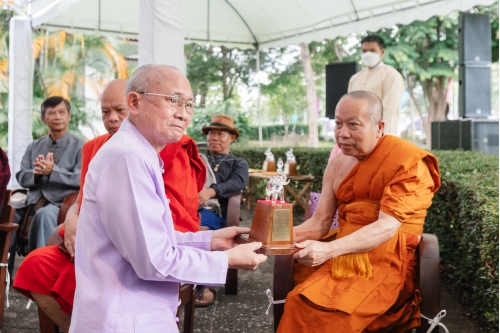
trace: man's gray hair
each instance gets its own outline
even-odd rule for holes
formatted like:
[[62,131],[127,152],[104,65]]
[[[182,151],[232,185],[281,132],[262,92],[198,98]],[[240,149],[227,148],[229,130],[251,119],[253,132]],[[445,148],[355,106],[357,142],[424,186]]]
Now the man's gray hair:
[[373,125],[377,125],[383,118],[383,106],[382,102],[379,97],[375,94],[371,92],[359,90],[360,91],[355,91],[348,93],[341,97],[339,102],[343,99],[348,97],[359,100],[363,100],[367,101],[369,106],[369,111],[368,109],[370,120]]
[[176,67],[168,65],[146,64],[136,69],[129,79],[126,88],[126,95],[133,91],[136,92],[147,92],[151,78],[159,73],[158,68],[170,68],[179,71]]

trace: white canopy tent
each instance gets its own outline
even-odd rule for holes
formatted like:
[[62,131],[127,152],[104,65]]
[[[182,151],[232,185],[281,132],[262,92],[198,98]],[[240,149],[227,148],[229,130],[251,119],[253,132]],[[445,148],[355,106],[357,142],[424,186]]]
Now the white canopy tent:
[[[33,59],[22,55],[31,54],[31,42],[30,28],[42,27],[48,30],[64,29],[70,32],[100,33],[139,39],[139,64],[154,63],[170,64],[184,70],[183,43],[208,43],[230,47],[258,49],[317,41],[391,26],[395,24],[407,24],[417,20],[425,20],[434,15],[444,15],[456,10],[466,11],[477,5],[492,5],[496,0],[273,0],[29,0],[15,0],[17,6],[27,6],[28,15],[16,17],[11,23],[10,49],[9,140],[9,157],[13,175],[19,170],[21,160],[27,145],[32,141],[31,126]],[[13,176],[9,187],[14,188],[19,186]]]
[[[434,15],[444,15],[456,10],[466,11],[477,5],[492,5],[496,0],[316,0],[183,0],[182,12],[174,13],[183,18],[184,42],[208,43],[230,47],[249,48],[258,46],[262,49],[270,47],[283,46],[332,38],[391,26],[395,24],[408,24],[416,20],[425,20]],[[137,38],[139,33],[139,0],[80,0],[77,4],[41,26],[46,28],[105,33],[122,36]],[[169,2],[177,2],[172,0],[157,1],[153,4],[158,8]]]

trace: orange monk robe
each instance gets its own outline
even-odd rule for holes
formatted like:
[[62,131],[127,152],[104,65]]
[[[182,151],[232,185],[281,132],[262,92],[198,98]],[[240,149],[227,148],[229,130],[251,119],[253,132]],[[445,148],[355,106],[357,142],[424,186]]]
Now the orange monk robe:
[[[90,162],[93,158],[99,149],[111,138],[111,134],[104,134],[93,139],[89,141],[83,146],[82,151],[82,162],[80,184],[80,202],[79,209],[80,209],[82,201],[85,179],[88,169]],[[59,230],[59,235],[64,238],[64,223]]]
[[196,144],[188,135],[183,135],[179,141],[175,143],[169,144],[160,152],[160,156],[164,163],[164,170],[163,177],[166,195],[169,200],[169,204],[174,224],[174,229],[181,232],[195,232],[200,230],[200,222],[197,211],[198,209],[198,194],[203,188],[205,181],[206,173],[206,169],[202,159],[199,155]]
[[348,235],[377,220],[380,210],[395,218],[403,224],[393,237],[379,246],[365,253],[343,255],[326,262],[288,295],[285,304],[285,311],[278,329],[278,333],[293,332],[324,332],[328,330],[334,332],[402,332],[420,325],[419,294],[415,287],[415,257],[413,253],[418,244],[418,236],[422,234],[426,211],[431,204],[433,195],[440,186],[439,170],[436,157],[404,140],[388,135],[380,139],[371,155],[356,164],[340,185],[336,193],[338,205],[340,230],[337,239]]

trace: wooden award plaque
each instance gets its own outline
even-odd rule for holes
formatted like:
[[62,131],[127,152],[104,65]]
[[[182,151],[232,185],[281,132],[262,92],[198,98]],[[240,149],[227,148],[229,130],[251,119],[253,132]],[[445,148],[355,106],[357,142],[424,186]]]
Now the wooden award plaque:
[[290,255],[300,250],[293,246],[293,218],[292,205],[289,203],[282,203],[279,201],[274,202],[263,200],[258,200],[256,205],[251,227],[250,233],[248,237],[237,237],[235,242],[244,243],[258,241],[262,242],[263,246],[260,252],[267,255]]

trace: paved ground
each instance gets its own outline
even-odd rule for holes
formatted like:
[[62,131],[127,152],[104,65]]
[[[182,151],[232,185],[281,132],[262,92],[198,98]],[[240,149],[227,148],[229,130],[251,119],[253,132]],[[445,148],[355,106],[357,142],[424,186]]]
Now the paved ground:
[[[223,294],[224,287],[220,287],[215,304],[206,308],[197,308],[195,312],[195,332],[200,333],[238,332],[245,333],[273,333],[273,324],[272,309],[269,315],[264,314],[269,303],[265,294],[266,289],[272,289],[273,258],[269,257],[266,263],[262,264],[255,272],[239,271],[239,295],[227,295]],[[0,329],[0,333],[18,333],[39,332],[38,325],[37,306],[33,303],[30,309],[26,309],[27,299],[15,291],[10,292],[10,308],[5,310],[4,328]],[[467,309],[463,308],[455,299],[453,292],[442,287],[442,308],[447,310],[447,315],[443,321],[450,333],[471,333],[480,332],[479,325],[467,317]],[[249,226],[253,212],[242,208],[242,225]],[[23,258],[16,258],[16,265],[21,262]],[[300,213],[295,215],[300,217]]]

